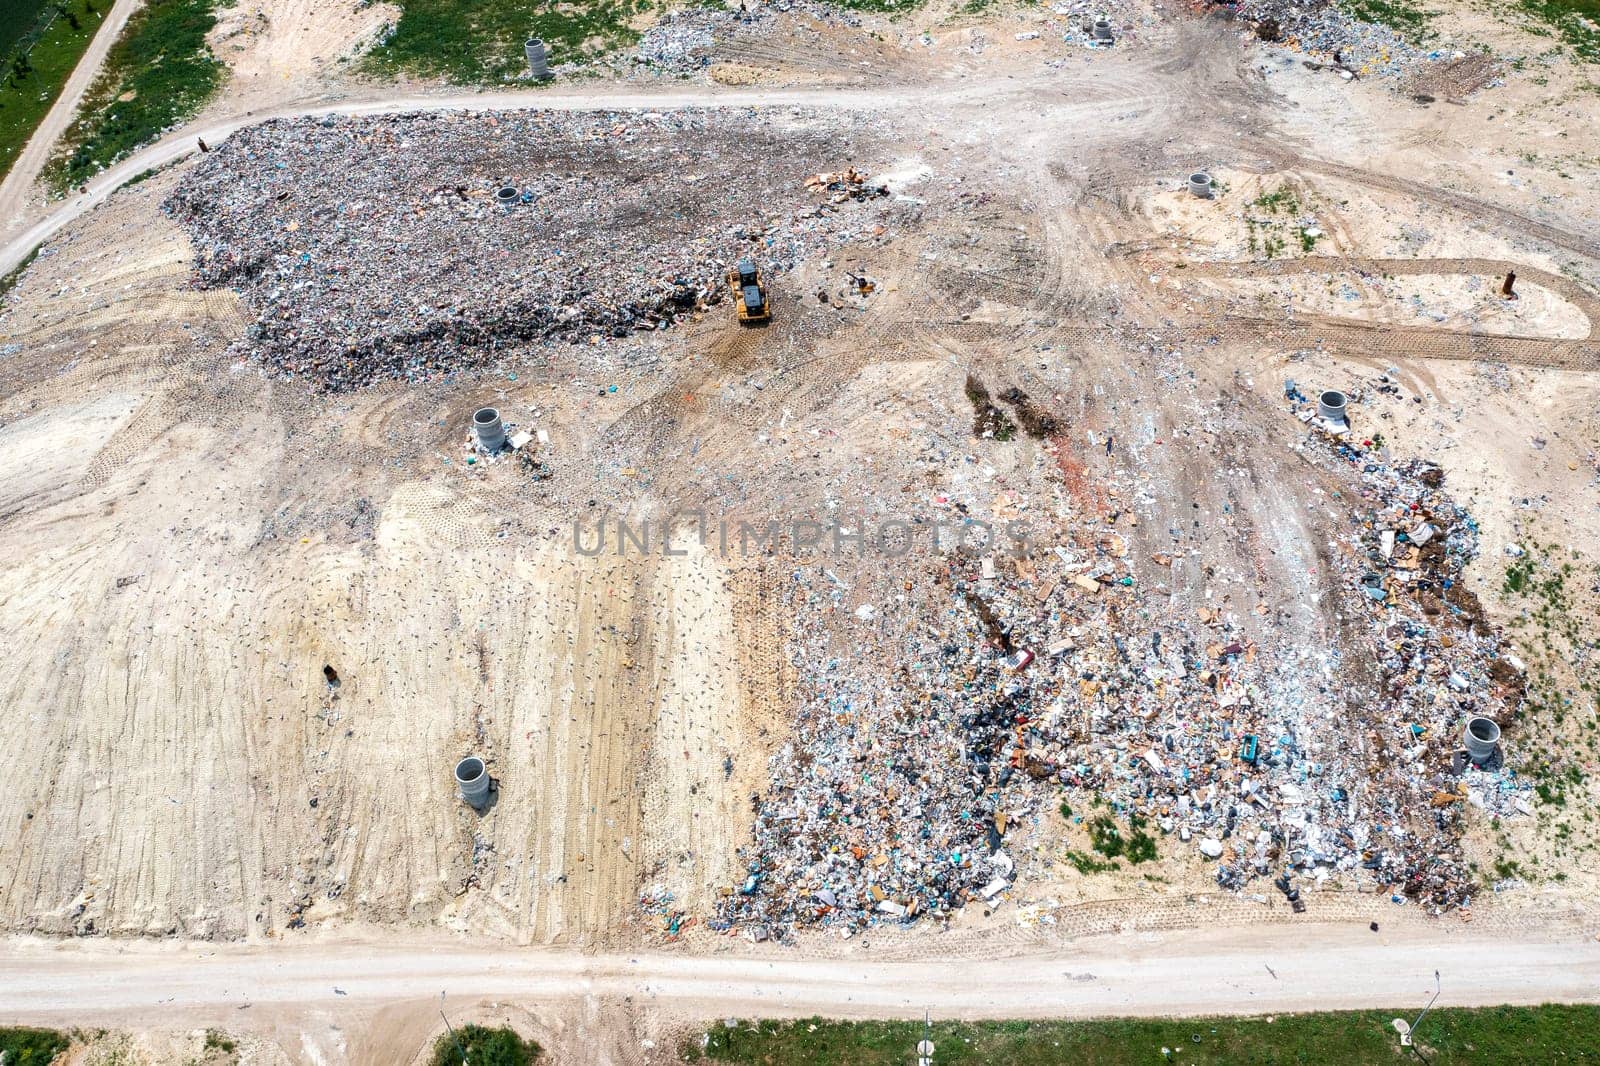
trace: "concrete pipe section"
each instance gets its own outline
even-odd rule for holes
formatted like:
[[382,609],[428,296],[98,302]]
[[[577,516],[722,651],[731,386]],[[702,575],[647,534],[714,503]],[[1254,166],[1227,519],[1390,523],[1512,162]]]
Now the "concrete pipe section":
[[505,446],[506,441],[503,424],[497,410],[491,407],[486,407],[475,412],[472,422],[479,448],[492,454],[499,451]]
[[1105,42],[1110,42],[1114,40],[1114,35],[1111,24],[1108,20],[1100,19],[1093,22],[1092,35],[1095,40]]
[[543,80],[548,79],[552,76],[547,61],[547,49],[541,38],[531,37],[525,40],[525,54],[531,73],[536,79]]
[[1207,172],[1195,172],[1188,177],[1188,189],[1192,195],[1201,198],[1210,199],[1213,195],[1213,179]]
[[507,207],[514,206],[520,199],[520,192],[513,186],[499,187],[495,194],[496,201],[499,205]]
[[491,778],[482,759],[477,757],[468,757],[461,760],[456,764],[454,775],[460,798],[475,809],[481,811],[487,806],[490,794]]
[[1473,716],[1467,721],[1464,736],[1469,758],[1474,765],[1483,765],[1492,759],[1497,749],[1501,734],[1500,728],[1494,720],[1481,716]]
[[1321,393],[1319,397],[1319,415],[1325,420],[1341,423],[1347,422],[1346,408],[1347,404],[1347,399],[1344,393],[1334,390],[1328,390]]

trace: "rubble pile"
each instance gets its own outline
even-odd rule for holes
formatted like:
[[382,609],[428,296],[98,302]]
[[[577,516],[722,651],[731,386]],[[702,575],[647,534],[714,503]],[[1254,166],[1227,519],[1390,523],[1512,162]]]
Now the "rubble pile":
[[725,269],[745,255],[770,274],[787,270],[822,246],[853,239],[870,220],[854,204],[808,192],[804,178],[858,153],[848,119],[794,110],[717,109],[650,112],[411,114],[380,117],[277,120],[241,131],[188,175],[165,205],[194,241],[201,287],[235,286],[259,317],[240,347],[279,370],[337,391],[385,379],[420,380],[509,358],[527,347],[561,340],[592,343],[669,326],[676,318],[723,299]]
[[1279,0],[1244,0],[1238,3],[1222,5],[1255,28],[1257,36],[1266,41],[1279,42],[1295,50],[1320,57],[1350,77],[1403,75],[1432,59],[1440,59],[1440,53],[1416,47],[1389,26],[1360,20],[1326,0],[1305,4]]
[[688,75],[699,71],[712,64],[711,50],[719,40],[726,40],[741,22],[756,19],[758,15],[738,13],[729,9],[689,8],[668,13],[642,34],[632,58],[635,64],[663,73]]
[[696,7],[669,12],[642,34],[637,46],[627,60],[635,71],[680,76],[694,75],[711,66],[715,60],[713,52],[718,45],[731,46],[770,38],[780,31],[779,17],[795,14],[806,16],[807,22],[856,27],[862,26],[861,19],[850,12],[811,0],[776,0],[771,2],[743,6],[739,9]]
[[888,194],[884,183],[870,181],[869,176],[850,166],[844,172],[828,172],[811,175],[805,179],[806,187],[813,192],[827,195],[831,203],[840,204],[850,200],[864,200]]
[[[1474,890],[1460,854],[1464,808],[1502,815],[1526,814],[1525,783],[1496,759],[1473,767],[1461,752],[1463,727],[1472,714],[1509,722],[1520,699],[1521,674],[1460,579],[1477,546],[1473,520],[1443,493],[1437,466],[1386,463],[1377,451],[1317,426],[1301,447],[1335,482],[1352,521],[1338,566],[1339,604],[1364,618],[1341,645],[1318,648],[1272,632],[1263,603],[1248,621],[1223,604],[1202,606],[1191,616],[1149,610],[1143,587],[1153,582],[1161,603],[1173,567],[1187,564],[1174,529],[1172,550],[1135,552],[1139,519],[1127,511],[1059,517],[1029,531],[1030,551],[1013,556],[980,542],[897,566],[893,602],[852,606],[851,585],[831,568],[793,570],[794,660],[804,682],[792,740],[774,756],[743,883],[728,889],[711,927],[782,939],[797,926],[822,925],[853,932],[878,922],[947,918],[969,903],[1000,907],[1031,859],[1008,852],[1007,839],[1067,798],[1097,797],[1134,827],[1147,826],[1208,863],[1219,886],[1237,891],[1268,877],[1301,909],[1296,881],[1379,892],[1438,911],[1469,903]],[[904,597],[920,584],[935,596]]]
[[[1345,580],[1364,606],[1381,670],[1380,721],[1392,728],[1369,731],[1368,773],[1375,805],[1365,813],[1375,828],[1357,841],[1368,850],[1363,867],[1402,887],[1404,895],[1444,907],[1468,902],[1472,890],[1457,843],[1464,803],[1501,816],[1532,811],[1524,794],[1532,785],[1504,766],[1500,754],[1482,766],[1471,766],[1463,749],[1463,732],[1469,718],[1482,715],[1504,725],[1514,717],[1525,692],[1524,666],[1486,622],[1481,603],[1463,582],[1463,569],[1477,554],[1478,527],[1470,515],[1443,492],[1444,470],[1426,461],[1386,464],[1371,441],[1356,443],[1338,430],[1315,433],[1307,447],[1359,471],[1359,505],[1352,514],[1351,550],[1340,558]],[[1298,413],[1306,422],[1314,405],[1306,400]]]

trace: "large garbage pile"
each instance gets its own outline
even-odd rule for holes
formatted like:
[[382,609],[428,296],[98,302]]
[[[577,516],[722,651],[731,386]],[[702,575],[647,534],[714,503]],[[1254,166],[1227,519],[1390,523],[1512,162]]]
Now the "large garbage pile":
[[[1299,884],[1361,888],[1439,911],[1468,903],[1474,890],[1460,853],[1463,810],[1472,805],[1502,816],[1527,810],[1523,783],[1496,758],[1479,768],[1460,758],[1464,721],[1473,714],[1509,722],[1521,696],[1520,666],[1504,650],[1460,576],[1477,548],[1473,520],[1443,492],[1437,466],[1387,463],[1372,449],[1314,423],[1302,450],[1343,486],[1336,495],[1352,521],[1337,565],[1340,605],[1366,620],[1330,646],[1309,648],[1247,621],[1222,604],[1200,607],[1192,618],[1148,610],[1140,588],[1169,581],[1180,547],[1135,557],[1136,518],[1126,512],[1058,519],[1029,531],[1037,549],[1015,559],[988,547],[967,547],[896,568],[895,595],[853,609],[849,582],[832,568],[794,570],[795,659],[805,686],[791,743],[774,756],[743,883],[729,888],[711,927],[780,939],[803,924],[859,929],[874,923],[947,917],[969,903],[1002,906],[1030,860],[1007,850],[1008,837],[1060,802],[1063,790],[1102,798],[1120,816],[1165,835],[1168,848],[1199,853],[1222,888],[1241,889],[1266,876],[1298,902]],[[919,602],[897,595],[919,584],[937,591]],[[977,514],[983,500],[951,501]]]
[[721,109],[650,112],[411,114],[379,117],[276,120],[239,132],[188,176],[165,205],[195,241],[200,285],[236,287],[259,318],[242,346],[282,371],[338,390],[384,379],[418,380],[511,357],[521,348],[555,339],[592,343],[667,326],[677,317],[722,298],[724,273],[740,256],[751,256],[768,275],[788,269],[821,246],[854,237],[868,215],[859,203],[820,198],[803,184],[806,176],[859,158],[859,145],[847,118],[796,111]]

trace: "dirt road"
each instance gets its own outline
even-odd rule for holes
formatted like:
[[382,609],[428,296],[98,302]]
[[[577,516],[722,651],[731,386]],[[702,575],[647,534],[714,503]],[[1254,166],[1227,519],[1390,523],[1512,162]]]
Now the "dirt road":
[[712,958],[677,955],[589,955],[555,950],[522,950],[441,939],[407,943],[312,943],[254,946],[136,942],[11,940],[0,951],[0,1021],[96,1024],[251,1026],[266,1015],[363,1009],[410,1000],[493,998],[528,1005],[589,997],[626,998],[681,1017],[824,1015],[842,1017],[919,1016],[926,1007],[937,1016],[971,1018],[1230,1014],[1421,1005],[1431,991],[1435,968],[1442,974],[1442,1005],[1600,1001],[1600,944],[1590,939],[1509,942],[1442,928],[1394,933],[1350,925],[1264,929],[1241,945],[1237,932],[1127,935],[1082,940],[1060,955],[967,960],[960,965],[795,958],[787,955]]
[[[276,118],[301,116],[390,114],[414,111],[477,111],[530,108],[557,110],[658,109],[705,107],[799,106],[884,111],[922,99],[944,102],[996,95],[993,87],[976,86],[956,91],[945,87],[896,90],[807,89],[734,91],[711,88],[688,91],[555,94],[538,90],[526,91],[410,95],[347,100],[331,104],[296,104],[269,112],[257,112],[183,129],[103,172],[56,209],[15,227],[0,228],[0,275],[12,270],[38,245],[99,204],[135,175],[166,166],[196,153],[201,140],[214,147],[240,128]],[[1058,122],[1127,112],[1131,107],[1149,111],[1150,101],[1140,90],[1122,91],[1114,84],[1105,92],[1089,87],[1080,99],[1052,110]],[[0,211],[0,219],[9,218],[10,212]]]
[[85,93],[95,78],[113,43],[117,40],[133,11],[140,6],[139,0],[118,0],[98,31],[64,87],[59,97],[30,139],[0,188],[0,229],[8,228],[24,210],[26,197],[48,160],[55,143],[71,122]]
[[[213,147],[240,128],[274,118],[307,115],[365,115],[431,110],[480,110],[535,108],[566,110],[620,108],[671,108],[717,106],[768,106],[788,104],[833,107],[883,107],[894,102],[884,94],[834,90],[764,91],[736,92],[702,90],[693,92],[581,94],[559,95],[536,91],[397,96],[324,105],[297,105],[270,112],[254,113],[185,129],[160,141],[100,174],[78,193],[22,230],[8,227],[0,232],[9,233],[0,249],[0,274],[13,269],[31,250],[111,195],[134,175],[162,167],[197,153],[199,140]],[[25,175],[26,155],[8,179],[5,197],[0,199],[0,219],[10,219],[25,189],[37,175],[38,165]],[[15,191],[11,189],[12,178],[19,182]]]

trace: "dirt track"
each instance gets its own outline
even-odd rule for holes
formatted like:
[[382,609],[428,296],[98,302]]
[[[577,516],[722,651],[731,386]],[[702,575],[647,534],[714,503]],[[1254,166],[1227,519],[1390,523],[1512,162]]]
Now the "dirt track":
[[[1262,930],[1246,945],[1230,934],[1143,935],[1086,940],[1050,957],[1014,957],[943,966],[920,962],[808,961],[785,957],[715,959],[644,954],[587,956],[540,950],[475,949],[449,940],[412,948],[383,943],[261,947],[10,943],[0,958],[0,1018],[108,1026],[224,1025],[240,1033],[296,1027],[324,1041],[327,1011],[348,1019],[343,1039],[364,1052],[355,1062],[403,1061],[415,1050],[374,1022],[396,1007],[431,1012],[443,990],[451,1012],[470,1011],[478,1001],[503,1000],[550,1020],[581,1015],[583,1002],[633,1000],[633,1009],[685,1020],[756,1016],[919,1017],[928,1009],[937,1018],[1075,1018],[1114,1015],[1193,1015],[1371,1008],[1415,1009],[1428,1000],[1435,968],[1441,972],[1441,1006],[1551,1002],[1600,1002],[1600,945],[1588,937],[1516,942],[1458,934],[1445,943],[1429,935],[1371,933],[1364,926]],[[639,1044],[614,1038],[583,1062],[640,1062]],[[557,1051],[579,1062],[580,1051],[557,1038]]]

